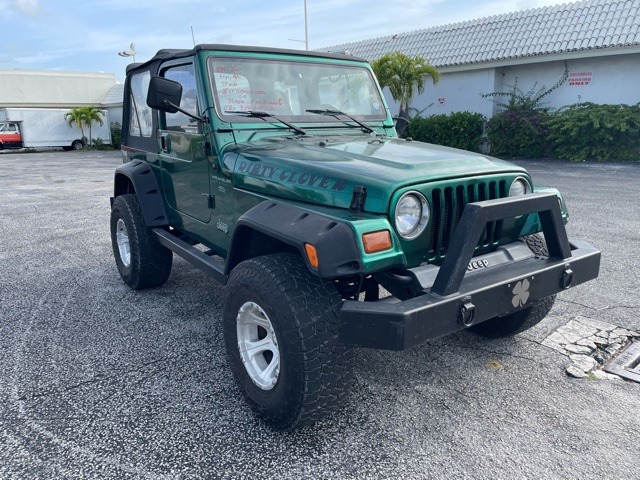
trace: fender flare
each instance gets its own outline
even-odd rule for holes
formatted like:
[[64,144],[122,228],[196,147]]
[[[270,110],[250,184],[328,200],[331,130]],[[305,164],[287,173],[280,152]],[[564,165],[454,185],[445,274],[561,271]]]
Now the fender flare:
[[[114,181],[114,195],[111,199],[112,205],[115,198],[120,195],[131,193],[136,195],[147,227],[156,227],[168,225],[168,219],[163,200],[161,191],[158,185],[157,180],[150,166],[147,162],[139,160],[134,160],[121,165],[116,169]],[[130,189],[131,184],[133,187],[133,193]]]
[[[363,265],[359,246],[354,231],[346,222],[330,218],[294,205],[275,201],[263,201],[243,214],[235,224],[225,267],[225,274],[229,275],[232,269],[242,261],[254,256],[269,253],[260,249],[260,243],[267,237],[287,245],[298,251],[311,272],[322,278],[336,278],[363,274]],[[305,250],[305,243],[312,244],[316,249],[319,260],[319,267],[315,268],[310,265]]]

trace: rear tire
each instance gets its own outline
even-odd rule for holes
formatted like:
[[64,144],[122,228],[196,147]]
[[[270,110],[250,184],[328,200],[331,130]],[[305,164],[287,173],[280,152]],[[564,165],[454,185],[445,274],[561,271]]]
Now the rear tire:
[[[542,299],[537,303],[527,308],[502,317],[496,317],[468,328],[478,335],[490,338],[496,338],[514,335],[532,327],[545,318],[555,303],[556,294]],[[548,249],[543,236],[536,234],[519,239],[524,242],[536,256],[545,258],[549,256]]]
[[338,408],[347,397],[352,383],[355,358],[353,349],[341,343],[339,337],[339,311],[341,300],[333,284],[312,275],[299,257],[291,254],[275,254],[246,260],[233,269],[226,287],[223,319],[225,343],[230,367],[248,403],[254,412],[276,429],[293,429],[320,419]]
[[118,196],[115,200],[112,209],[110,221],[112,245],[117,267],[123,281],[132,289],[140,289],[159,286],[165,283],[170,275],[173,255],[171,251],[159,243],[149,228],[147,228],[136,196],[132,194]]
[[79,140],[76,140],[72,142],[71,147],[72,150],[81,150],[84,148],[84,144],[83,142]]

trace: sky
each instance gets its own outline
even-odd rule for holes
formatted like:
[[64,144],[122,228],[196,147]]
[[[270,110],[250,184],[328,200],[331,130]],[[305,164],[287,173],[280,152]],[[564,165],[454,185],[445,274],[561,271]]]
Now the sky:
[[[130,50],[130,45],[134,42],[137,62],[149,59],[161,48],[191,48],[195,43],[218,43],[304,49],[304,0],[108,0],[0,0],[0,69],[62,70],[113,73],[118,81],[123,81],[125,68],[134,59],[119,56],[118,52]],[[309,49],[384,36],[515,11],[568,2],[561,0],[307,0]]]

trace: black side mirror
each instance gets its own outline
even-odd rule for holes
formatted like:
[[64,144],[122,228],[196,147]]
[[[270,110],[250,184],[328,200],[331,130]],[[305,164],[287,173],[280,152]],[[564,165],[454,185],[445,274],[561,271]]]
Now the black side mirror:
[[147,105],[152,108],[169,113],[175,113],[179,111],[182,93],[182,84],[165,78],[156,76],[151,78],[147,98]]

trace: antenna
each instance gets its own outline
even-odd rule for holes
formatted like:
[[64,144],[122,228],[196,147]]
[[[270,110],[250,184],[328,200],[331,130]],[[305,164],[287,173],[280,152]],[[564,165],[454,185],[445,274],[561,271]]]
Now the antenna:
[[193,27],[191,25],[191,31],[194,48],[196,45],[196,44],[195,40]]

